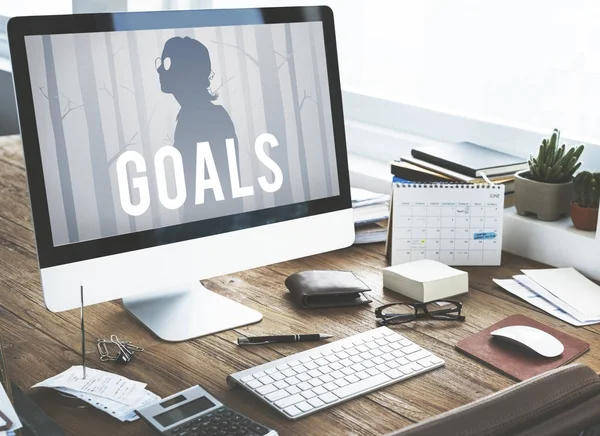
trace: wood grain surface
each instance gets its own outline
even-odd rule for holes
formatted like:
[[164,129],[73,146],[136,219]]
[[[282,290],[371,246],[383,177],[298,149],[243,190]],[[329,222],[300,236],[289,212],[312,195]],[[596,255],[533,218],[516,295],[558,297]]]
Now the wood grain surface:
[[[231,389],[226,384],[227,374],[304,350],[319,344],[283,344],[242,348],[233,343],[242,334],[328,333],[339,339],[376,327],[373,311],[378,305],[401,300],[398,295],[383,289],[381,269],[386,266],[382,243],[349,248],[203,281],[206,287],[261,312],[265,318],[257,324],[177,344],[161,342],[126,313],[119,300],[86,307],[87,357],[90,366],[148,383],[148,389],[163,397],[198,383],[226,404],[275,429],[282,435],[381,435],[466,403],[513,384],[512,380],[456,351],[454,347],[458,341],[485,328],[509,315],[522,314],[577,336],[591,344],[591,350],[577,360],[600,372],[600,326],[575,328],[534,308],[497,287],[491,278],[509,278],[523,268],[541,267],[538,263],[505,253],[501,267],[467,267],[470,279],[470,293],[462,297],[466,323],[421,321],[393,328],[446,360],[445,367],[358,398],[294,422],[286,420],[239,388]],[[122,423],[93,408],[80,408],[64,402],[52,390],[28,389],[34,384],[81,362],[80,353],[79,310],[51,313],[44,306],[36,255],[20,137],[0,137],[0,328],[5,340],[8,368],[13,380],[71,435],[142,435],[151,434],[144,422]],[[372,305],[353,308],[302,310],[293,304],[284,285],[285,278],[295,272],[310,269],[351,270],[372,288]],[[126,366],[100,361],[95,346],[95,338],[108,338],[112,333],[147,349]]]

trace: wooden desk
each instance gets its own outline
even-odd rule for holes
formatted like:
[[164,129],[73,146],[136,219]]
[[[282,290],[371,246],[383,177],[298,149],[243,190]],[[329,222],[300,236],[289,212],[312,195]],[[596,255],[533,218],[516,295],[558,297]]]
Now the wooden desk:
[[[574,328],[511,296],[493,284],[491,277],[508,278],[524,267],[540,267],[537,263],[508,254],[504,254],[502,267],[468,267],[471,287],[469,295],[463,298],[467,319],[465,323],[439,323],[422,321],[396,328],[412,340],[442,357],[448,362],[445,367],[345,403],[295,422],[285,420],[243,390],[227,388],[226,378],[228,374],[309,348],[311,344],[292,344],[243,348],[234,345],[235,338],[242,334],[302,333],[317,332],[333,334],[338,339],[376,327],[373,311],[377,305],[399,300],[396,294],[382,290],[383,243],[355,247],[208,280],[204,283],[208,288],[262,312],[265,318],[258,324],[178,344],[165,343],[158,340],[130,317],[118,301],[100,304],[86,308],[87,356],[90,367],[116,372],[132,379],[147,382],[150,390],[163,397],[195,384],[200,384],[226,404],[278,430],[280,435],[380,435],[464,404],[512,384],[511,380],[455,351],[454,346],[458,341],[509,315],[520,313],[578,336],[591,344],[591,351],[578,360],[600,373],[600,326]],[[44,306],[37,263],[20,141],[17,136],[0,139],[0,327],[7,343],[8,366],[14,381],[25,391],[33,384],[80,363],[79,310],[51,314]],[[352,270],[372,288],[373,303],[367,307],[302,311],[291,303],[283,281],[289,274],[306,269]],[[52,391],[30,390],[29,394],[71,435],[148,435],[148,428],[141,422],[123,424],[96,409],[77,409],[61,405]],[[112,334],[130,340],[146,349],[128,366],[99,362],[94,339]]]

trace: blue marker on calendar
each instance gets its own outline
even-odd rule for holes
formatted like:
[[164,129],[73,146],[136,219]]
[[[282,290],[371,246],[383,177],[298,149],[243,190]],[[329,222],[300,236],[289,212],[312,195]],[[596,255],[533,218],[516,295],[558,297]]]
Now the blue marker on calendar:
[[496,232],[478,232],[474,233],[474,239],[477,240],[488,240],[495,239],[497,236]]

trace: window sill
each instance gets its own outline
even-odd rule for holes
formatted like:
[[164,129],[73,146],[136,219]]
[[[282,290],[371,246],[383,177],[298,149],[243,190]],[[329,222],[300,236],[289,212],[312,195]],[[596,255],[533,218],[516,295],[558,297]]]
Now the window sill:
[[[573,266],[585,275],[593,279],[600,280],[600,273],[597,260],[600,256],[600,240],[594,232],[582,231],[574,228],[570,217],[554,222],[547,222],[518,215],[514,207],[504,209],[503,250],[521,256],[557,267]],[[391,193],[391,186],[392,176],[390,172],[389,163],[350,153],[348,158],[349,164],[351,186],[383,193]]]

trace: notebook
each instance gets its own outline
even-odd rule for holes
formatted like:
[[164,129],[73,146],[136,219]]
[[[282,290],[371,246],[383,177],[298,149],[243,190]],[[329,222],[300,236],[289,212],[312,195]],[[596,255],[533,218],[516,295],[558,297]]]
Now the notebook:
[[[525,380],[547,371],[569,363],[589,350],[590,346],[587,342],[522,315],[512,315],[472,336],[464,339],[457,343],[456,348],[460,351],[482,362],[519,381]],[[534,327],[549,333],[560,341],[564,346],[565,350],[561,355],[554,358],[547,358],[522,348],[517,344],[511,344],[491,336],[490,332],[510,325],[522,325]]]
[[436,183],[393,183],[386,251],[390,264],[394,265],[422,259],[432,259],[448,265],[459,266],[500,265],[501,261],[504,200],[505,189],[503,185]]
[[515,156],[489,149],[473,143],[467,142],[462,142],[458,143],[448,144],[437,146],[429,146],[413,149],[411,153],[413,157],[471,177],[482,177],[483,172],[487,176],[491,176],[505,174],[513,174],[528,167],[526,160]]

